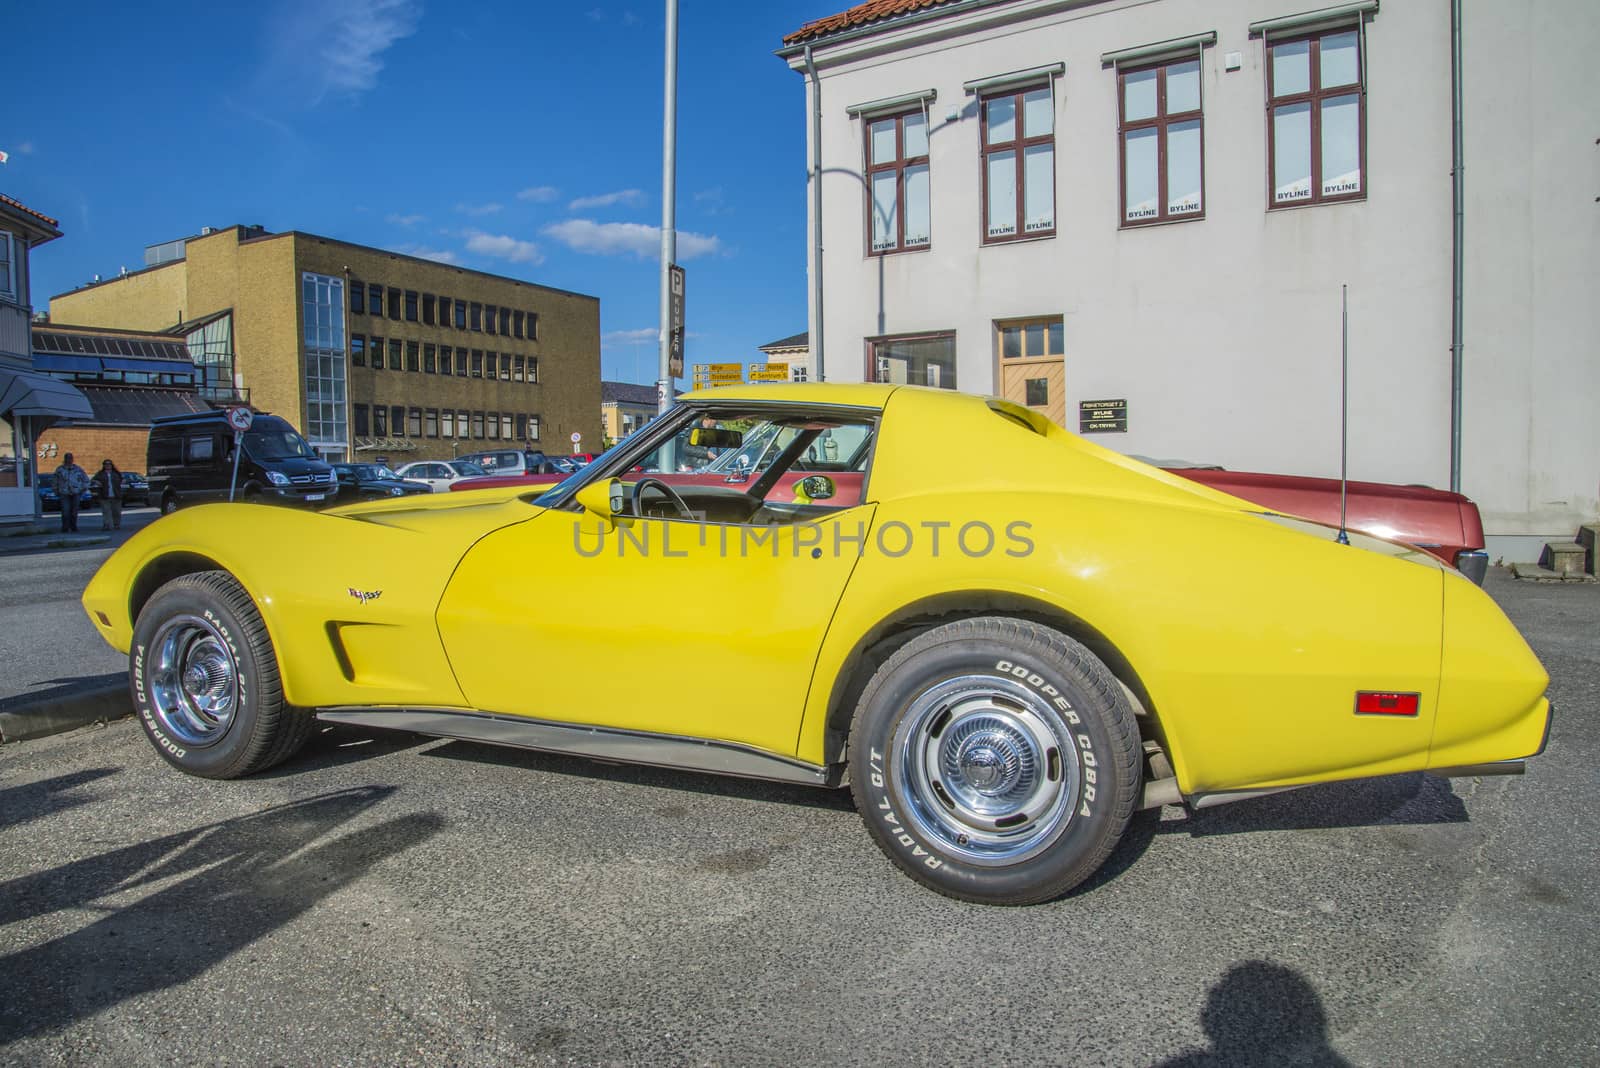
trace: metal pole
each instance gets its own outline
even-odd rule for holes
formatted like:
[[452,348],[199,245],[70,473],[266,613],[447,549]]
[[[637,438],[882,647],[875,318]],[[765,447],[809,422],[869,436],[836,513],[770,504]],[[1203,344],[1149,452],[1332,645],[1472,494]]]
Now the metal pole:
[[1341,459],[1340,482],[1340,522],[1338,541],[1342,544],[1349,544],[1346,522],[1347,518],[1347,452],[1348,428],[1348,285],[1342,285],[1342,347],[1341,382]]
[[666,0],[665,82],[664,91],[660,291],[660,332],[658,390],[658,411],[664,412],[672,405],[674,388],[670,365],[671,334],[670,329],[670,268],[676,257],[675,208],[676,89],[677,81],[677,0]]
[[242,432],[234,430],[234,457],[230,482],[229,499],[230,503],[234,502],[237,485],[237,475],[239,467],[240,455],[242,451]]
[[825,381],[823,330],[823,249],[822,226],[822,111],[820,81],[813,59],[812,49],[809,44],[805,47],[804,60],[811,81],[812,104],[812,168],[810,177],[812,186],[812,237],[814,321],[810,326],[808,343],[813,359],[816,381]]
[[1452,197],[1453,201],[1451,387],[1450,490],[1459,494],[1462,484],[1464,291],[1464,160],[1463,127],[1462,21],[1461,0],[1451,0],[1452,96]]

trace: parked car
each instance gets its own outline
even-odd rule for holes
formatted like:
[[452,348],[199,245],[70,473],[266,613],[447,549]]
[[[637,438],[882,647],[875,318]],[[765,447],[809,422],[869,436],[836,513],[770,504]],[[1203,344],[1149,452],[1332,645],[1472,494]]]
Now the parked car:
[[416,461],[402,466],[395,471],[401,479],[420,482],[428,486],[432,492],[445,492],[458,480],[482,477],[488,473],[477,464],[461,460],[439,461]]
[[341,503],[433,492],[432,487],[423,482],[404,479],[385,465],[373,463],[336,463],[332,465],[338,484],[337,500]]
[[[1482,585],[1488,564],[1480,513],[1475,503],[1467,496],[1424,486],[1351,481],[1345,485],[1345,521],[1349,529],[1423,548]],[[1172,460],[1147,460],[1154,465],[1178,475],[1277,511],[1336,527],[1340,522],[1341,483],[1336,479],[1225,470],[1219,466]]]
[[148,481],[142,473],[131,471],[121,472],[122,492],[124,505],[149,505],[149,488]]
[[[881,384],[735,387],[691,397],[560,486],[535,497],[514,486],[461,498],[411,497],[342,506],[320,514],[226,506],[180,513],[133,535],[90,580],[82,604],[100,635],[130,658],[130,692],[143,729],[162,759],[190,774],[225,780],[268,768],[295,753],[318,719],[670,767],[849,789],[875,843],[906,874],[942,894],[992,904],[1027,904],[1062,895],[1111,856],[1135,809],[1185,802],[1199,807],[1297,786],[1426,770],[1438,775],[1510,774],[1543,749],[1550,721],[1546,671],[1487,594],[1425,551],[1279,514],[1088,444],[1025,407],[953,391]],[[804,500],[773,498],[771,486],[804,482]],[[705,481],[672,481],[741,455]]]
[[[234,477],[234,433],[223,410],[160,418],[152,422],[147,446],[148,496],[159,502],[162,513],[170,513],[185,505],[228,500]],[[333,470],[286,420],[267,413],[256,413],[249,430],[242,436],[243,449],[237,466],[237,499],[254,503],[314,504],[329,499],[337,490]]]
[[558,473],[552,458],[541,450],[508,448],[476,452],[462,455],[459,459],[482,467],[488,474],[497,476],[510,475],[530,475]]
[[[59,511],[61,506],[60,498],[56,491],[52,472],[46,471],[41,479],[37,489],[41,512]],[[86,509],[94,505],[95,501],[91,490],[87,489],[80,495],[80,506]]]

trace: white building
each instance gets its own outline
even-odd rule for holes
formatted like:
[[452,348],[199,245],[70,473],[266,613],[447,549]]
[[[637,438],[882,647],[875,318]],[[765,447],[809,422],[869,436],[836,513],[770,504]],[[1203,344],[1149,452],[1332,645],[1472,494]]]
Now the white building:
[[[812,362],[828,380],[890,379],[1007,395],[1078,430],[1093,401],[1125,401],[1094,409],[1114,430],[1093,437],[1121,451],[1299,474],[1337,475],[1340,451],[1341,286],[1349,285],[1351,477],[1458,487],[1480,503],[1493,551],[1519,557],[1600,514],[1600,271],[1596,238],[1600,173],[1592,57],[1600,53],[1600,7],[1591,0],[1392,0],[1345,3],[1305,13],[1291,0],[878,0],[798,29],[777,53],[805,78],[812,227],[813,292],[809,314]],[[1464,235],[1459,292],[1454,280],[1452,7],[1460,4]],[[1461,382],[1459,457],[1453,457],[1454,321],[1459,295]]]

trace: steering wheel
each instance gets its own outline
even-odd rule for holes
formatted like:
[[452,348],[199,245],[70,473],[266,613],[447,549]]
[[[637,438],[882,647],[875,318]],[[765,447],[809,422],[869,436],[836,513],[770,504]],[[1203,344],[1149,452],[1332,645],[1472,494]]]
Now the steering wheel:
[[684,519],[692,521],[695,517],[687,505],[671,486],[656,477],[645,477],[638,480],[633,484],[631,496],[632,511],[635,516],[643,516],[642,502],[643,492],[647,485],[659,489]]

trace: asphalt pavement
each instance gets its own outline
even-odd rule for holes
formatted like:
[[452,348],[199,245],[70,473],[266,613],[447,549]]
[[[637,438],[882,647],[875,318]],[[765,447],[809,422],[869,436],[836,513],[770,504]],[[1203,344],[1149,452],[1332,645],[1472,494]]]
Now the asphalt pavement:
[[61,535],[58,516],[48,514],[38,525],[39,533],[0,532],[0,653],[0,738],[10,740],[127,714],[132,708],[125,698],[126,658],[106,645],[78,603],[88,579],[119,544],[160,516],[155,508],[125,509],[120,530],[102,530],[99,509],[86,509],[80,517],[78,535]]
[[870,842],[846,794],[626,767],[348,728],[326,729],[296,761],[240,783],[197,780],[168,769],[130,720],[0,749],[0,1064],[820,1064],[1411,1065],[1600,1063],[1600,946],[1593,804],[1600,760],[1600,587],[1520,584],[1495,571],[1488,585],[1545,660],[1559,712],[1548,750],[1523,777],[1443,781],[1416,775],[1307,789],[1192,814],[1174,807],[1140,817],[1101,874],[1065,900],[1026,909],[993,909],[945,900],[896,873]]

